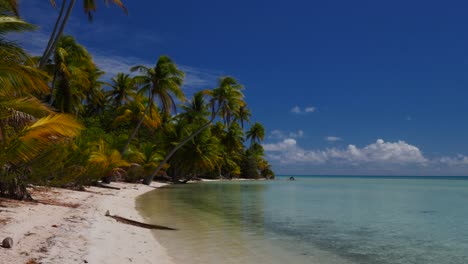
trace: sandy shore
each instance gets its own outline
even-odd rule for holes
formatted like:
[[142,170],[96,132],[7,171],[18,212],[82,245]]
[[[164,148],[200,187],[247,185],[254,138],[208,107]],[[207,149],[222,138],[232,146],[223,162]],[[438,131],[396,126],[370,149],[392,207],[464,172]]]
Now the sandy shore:
[[62,264],[75,263],[89,263],[93,264],[112,263],[173,263],[163,247],[159,244],[149,230],[117,222],[113,219],[104,215],[107,210],[112,214],[139,221],[144,221],[135,208],[135,197],[165,184],[155,183],[150,186],[118,183],[112,184],[122,190],[114,190],[91,187],[85,192],[81,192],[62,189],[41,189],[33,191],[33,195],[40,203],[17,202],[9,200],[0,199],[0,240],[8,236],[12,237],[15,245],[10,249],[0,248],[0,263],[58,263]]

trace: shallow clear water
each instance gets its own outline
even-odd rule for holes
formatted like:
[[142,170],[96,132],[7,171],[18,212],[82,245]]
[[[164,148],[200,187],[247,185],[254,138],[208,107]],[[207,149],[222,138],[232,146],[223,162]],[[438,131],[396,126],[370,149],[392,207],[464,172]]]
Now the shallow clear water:
[[468,180],[413,178],[306,177],[296,177],[296,181],[279,180],[275,181],[256,181],[212,182],[165,187],[139,197],[136,203],[150,222],[177,228],[177,231],[155,231],[155,235],[177,263],[311,263],[330,264],[353,263],[360,264],[375,263],[468,264]]

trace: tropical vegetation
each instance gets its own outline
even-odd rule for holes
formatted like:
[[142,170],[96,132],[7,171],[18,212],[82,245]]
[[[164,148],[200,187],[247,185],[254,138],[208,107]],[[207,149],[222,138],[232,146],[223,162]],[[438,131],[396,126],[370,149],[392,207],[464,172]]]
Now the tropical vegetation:
[[[95,64],[91,53],[72,36],[63,35],[63,29],[76,0],[60,1],[59,17],[43,55],[37,58],[31,56],[17,44],[9,39],[9,33],[18,33],[34,30],[35,26],[21,19],[16,0],[0,0],[0,196],[21,199],[31,199],[27,187],[31,185],[55,186],[80,189],[87,185],[99,184],[119,180],[149,184],[154,179],[177,182],[184,182],[199,178],[273,178],[274,174],[265,156],[261,143],[265,137],[265,129],[259,122],[251,123],[252,114],[244,98],[244,87],[233,77],[221,77],[216,87],[199,91],[187,100],[183,87],[185,74],[169,56],[160,56],[154,66],[139,65],[106,80],[104,72]],[[95,1],[83,1],[86,12],[91,19],[96,6]],[[108,1],[126,10],[121,1]]]

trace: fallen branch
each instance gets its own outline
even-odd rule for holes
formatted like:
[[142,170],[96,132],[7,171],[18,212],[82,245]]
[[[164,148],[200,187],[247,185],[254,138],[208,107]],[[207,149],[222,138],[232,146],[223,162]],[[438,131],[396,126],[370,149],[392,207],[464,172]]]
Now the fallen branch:
[[119,190],[120,190],[120,188],[111,186],[106,184],[100,183],[99,184],[98,182],[97,187],[110,189]]
[[126,224],[135,226],[149,229],[166,230],[178,230],[176,229],[164,226],[158,225],[148,224],[140,222],[122,217],[115,215],[110,215],[109,211],[107,211],[105,215],[114,219],[119,222]]

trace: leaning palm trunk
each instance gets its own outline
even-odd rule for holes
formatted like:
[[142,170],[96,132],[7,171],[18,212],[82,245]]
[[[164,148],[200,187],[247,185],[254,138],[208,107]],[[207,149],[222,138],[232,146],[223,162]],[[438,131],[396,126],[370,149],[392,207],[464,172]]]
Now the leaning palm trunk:
[[145,118],[148,113],[149,110],[153,101],[153,95],[151,95],[147,106],[143,114],[134,130],[133,130],[126,143],[119,154],[124,155],[126,152],[131,142],[136,135],[139,130],[139,129],[144,121]]
[[210,120],[205,124],[183,140],[179,143],[165,156],[164,160],[159,163],[158,167],[154,170],[152,174],[145,178],[144,183],[144,184],[149,185],[153,180],[162,168],[177,151],[178,150],[188,142],[203,131],[204,130],[210,126],[215,119],[220,109],[220,106],[217,111],[213,114]]
[[[71,0],[71,1],[68,6],[65,16],[62,21],[59,29],[58,26],[63,15],[66,0],[64,0],[62,4],[62,5],[59,16],[54,27],[54,29],[50,38],[47,46],[40,60],[39,64],[39,68],[42,69],[44,68],[48,60],[52,53],[55,49],[58,42],[63,33],[66,24],[76,2],[76,0]],[[57,31],[58,28],[58,33]]]
[[53,37],[55,36],[64,12],[66,4],[66,0],[63,0],[61,5],[61,9],[60,10],[59,15],[55,23],[53,30],[46,47],[43,53],[43,55],[39,61],[39,66],[42,68],[45,64],[47,60],[44,59],[45,56],[47,52],[50,48],[55,38]]

